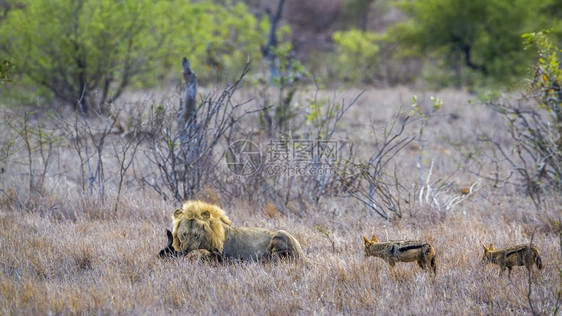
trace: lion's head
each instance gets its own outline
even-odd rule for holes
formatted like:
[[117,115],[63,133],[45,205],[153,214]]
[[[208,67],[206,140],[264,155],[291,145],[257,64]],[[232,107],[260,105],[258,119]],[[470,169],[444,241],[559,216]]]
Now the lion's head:
[[222,209],[215,205],[206,203],[201,201],[186,201],[181,208],[175,211],[173,217],[173,230],[172,234],[173,240],[172,247],[179,252],[186,252],[197,249],[217,250],[222,253],[225,236],[225,230],[224,225],[230,226],[231,222]]

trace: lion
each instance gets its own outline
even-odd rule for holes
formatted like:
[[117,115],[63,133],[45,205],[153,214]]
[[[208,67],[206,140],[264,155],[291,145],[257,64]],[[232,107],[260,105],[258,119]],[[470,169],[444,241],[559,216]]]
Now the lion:
[[232,222],[221,208],[215,205],[196,200],[185,201],[181,208],[177,209],[173,215],[172,247],[177,253],[187,254],[191,257],[205,258],[218,252],[226,259],[232,259],[262,261],[276,261],[283,258],[298,260],[305,258],[300,244],[291,234],[283,230],[272,230],[261,228],[239,227],[231,227]]

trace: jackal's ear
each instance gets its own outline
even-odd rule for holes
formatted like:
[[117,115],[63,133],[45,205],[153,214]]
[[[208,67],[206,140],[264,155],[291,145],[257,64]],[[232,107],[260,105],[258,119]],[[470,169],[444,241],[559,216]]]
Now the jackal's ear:
[[375,235],[372,235],[371,242],[376,243],[378,242],[378,240]]
[[173,240],[173,236],[171,231],[167,229],[166,232],[169,245],[170,246],[172,244]]
[[494,246],[491,242],[488,248],[490,251],[494,251]]
[[364,239],[365,246],[369,246],[371,243],[368,239],[367,237],[363,236],[363,241]]

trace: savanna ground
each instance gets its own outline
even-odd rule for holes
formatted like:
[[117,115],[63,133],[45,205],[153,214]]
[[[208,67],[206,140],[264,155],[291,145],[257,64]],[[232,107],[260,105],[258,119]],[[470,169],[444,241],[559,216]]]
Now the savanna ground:
[[[408,111],[412,96],[418,94],[419,103],[431,109],[430,94],[442,98],[444,105],[438,115],[430,118],[423,134],[425,141],[421,164],[425,179],[430,162],[434,162],[432,181],[446,178],[451,187],[442,195],[449,198],[478,181],[482,182],[479,190],[452,209],[438,208],[413,196],[401,219],[384,220],[344,193],[323,197],[318,204],[306,205],[305,211],[278,210],[253,194],[229,195],[209,184],[195,197],[223,205],[235,226],[258,226],[288,230],[301,242],[309,264],[284,262],[279,264],[237,263],[222,265],[177,259],[159,259],[157,253],[166,243],[165,229],[171,228],[171,215],[179,202],[165,199],[139,180],[152,169],[142,148],[126,175],[125,185],[115,210],[119,166],[111,148],[125,136],[110,135],[107,139],[104,161],[106,201],[100,201],[98,192],[81,189],[79,162],[67,139],[58,140],[41,188],[30,190],[30,167],[25,145],[4,159],[0,185],[0,314],[268,314],[426,314],[439,315],[530,314],[528,277],[524,267],[515,267],[511,279],[498,276],[499,267],[495,265],[481,266],[482,244],[494,243],[497,249],[532,240],[540,248],[545,268],[532,276],[531,300],[536,312],[547,315],[554,311],[560,289],[561,248],[556,223],[562,213],[560,195],[549,196],[539,211],[530,199],[510,184],[499,188],[474,174],[492,172],[492,166],[479,166],[467,153],[478,147],[476,133],[493,134],[503,142],[511,141],[504,133],[504,122],[491,109],[468,100],[475,98],[465,92],[449,90],[432,93],[421,93],[402,88],[376,90],[370,88],[348,112],[337,128],[338,137],[354,144],[358,156],[370,156],[377,144],[372,130],[379,130],[394,117],[400,105]],[[436,278],[411,263],[398,263],[393,272],[380,258],[364,258],[362,235],[373,235],[381,240],[406,238],[424,240],[435,246],[439,273]],[[408,185],[419,181],[419,143],[413,142],[393,158],[401,182]],[[56,120],[46,113],[34,113],[30,121],[54,126]],[[23,120],[22,112],[5,108],[3,115],[13,121]],[[14,139],[19,137],[4,119],[1,134]],[[420,125],[412,124],[405,134],[416,136]],[[143,96],[127,96],[123,102],[142,102]],[[36,157],[35,172],[41,173],[41,159]],[[32,153],[40,158],[41,151]],[[359,93],[351,90],[350,97]]]

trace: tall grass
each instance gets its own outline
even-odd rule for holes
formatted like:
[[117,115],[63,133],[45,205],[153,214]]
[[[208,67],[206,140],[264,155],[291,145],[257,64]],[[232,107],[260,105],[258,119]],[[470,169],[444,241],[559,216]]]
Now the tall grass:
[[[315,206],[308,205],[305,213],[277,210],[274,204],[266,203],[252,195],[232,196],[221,190],[223,186],[210,183],[196,196],[222,204],[235,226],[257,226],[289,230],[301,243],[309,263],[258,264],[253,262],[220,264],[191,262],[182,258],[161,260],[157,254],[166,244],[165,228],[170,228],[172,214],[178,202],[164,199],[141,180],[153,167],[143,159],[143,147],[125,175],[117,213],[114,208],[120,179],[119,162],[110,149],[104,152],[106,202],[82,189],[80,161],[63,140],[54,148],[41,191],[29,191],[29,166],[20,158],[29,156],[23,148],[0,162],[6,171],[0,175],[0,314],[269,314],[528,314],[527,277],[525,267],[515,267],[511,279],[499,276],[499,266],[481,266],[482,243],[494,243],[498,248],[528,242],[536,227],[533,243],[540,248],[545,269],[532,275],[532,299],[536,312],[547,314],[553,311],[560,286],[561,251],[559,243],[561,205],[560,196],[548,196],[548,208],[537,211],[532,201],[508,186],[497,190],[486,184],[473,196],[447,211],[413,203],[401,219],[385,220],[367,210],[357,201],[345,195],[326,197]],[[445,104],[443,115],[431,119],[425,127],[424,167],[434,160],[433,179],[448,178],[450,194],[456,194],[478,179],[471,171],[478,167],[482,173],[489,166],[479,166],[465,155],[464,148],[475,141],[473,130],[483,130],[503,136],[495,113],[467,102],[469,96],[457,91],[445,91],[438,94]],[[399,88],[390,90],[368,91],[349,112],[338,131],[339,135],[347,135],[358,150],[357,157],[369,157],[374,145],[371,130],[392,118],[398,105],[406,106],[414,92]],[[412,263],[398,263],[394,270],[379,258],[364,258],[362,236],[373,234],[381,240],[404,238],[425,240],[435,246],[439,273],[435,278]],[[397,175],[405,184],[417,181],[418,148],[412,144],[396,155]],[[105,146],[110,146],[125,136],[109,134]],[[418,93],[420,104],[430,106],[429,96]],[[50,125],[48,116],[36,116],[37,121]],[[6,135],[12,133],[2,124],[0,132]],[[413,126],[408,132],[415,136],[416,130]]]

